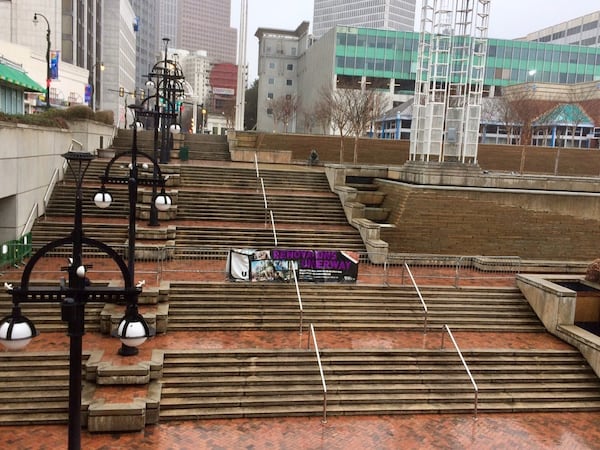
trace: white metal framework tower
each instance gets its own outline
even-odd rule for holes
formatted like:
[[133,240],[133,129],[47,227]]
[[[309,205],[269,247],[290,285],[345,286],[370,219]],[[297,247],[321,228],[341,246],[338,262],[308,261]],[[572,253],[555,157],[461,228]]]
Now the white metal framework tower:
[[471,164],[477,164],[478,136],[485,69],[489,12],[491,0],[423,0],[417,69],[411,133],[410,160],[444,162],[455,161]]

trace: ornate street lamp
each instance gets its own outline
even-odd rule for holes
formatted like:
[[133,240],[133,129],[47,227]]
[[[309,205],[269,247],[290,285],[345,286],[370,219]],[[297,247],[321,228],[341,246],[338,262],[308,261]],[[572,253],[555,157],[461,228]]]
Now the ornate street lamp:
[[50,108],[50,91],[51,77],[50,54],[51,42],[50,38],[51,34],[51,31],[48,19],[42,14],[35,12],[34,15],[33,22],[36,26],[38,22],[38,16],[42,17],[45,21],[47,25],[47,29],[46,38],[47,42],[46,59],[46,95],[46,104],[47,108]]
[[[184,90],[183,83],[185,79],[181,68],[176,58],[172,59],[168,59],[168,38],[162,38],[165,44],[163,60],[159,61],[153,66],[151,71],[148,75],[148,82],[145,84],[149,91],[145,102],[154,99],[156,112],[162,113],[155,121],[154,125],[160,135],[160,163],[168,163],[170,159],[170,154],[172,143],[171,125],[176,124],[179,112],[178,105],[184,96]],[[150,96],[150,89],[154,89],[154,94]]]
[[[75,179],[76,185],[75,209],[73,230],[69,236],[48,243],[32,256],[23,270],[20,286],[5,285],[12,296],[13,307],[11,314],[0,321],[0,343],[10,350],[19,350],[24,348],[38,333],[33,323],[22,314],[20,307],[21,303],[60,302],[62,320],[68,323],[68,334],[70,338],[69,355],[69,416],[68,431],[69,449],[80,449],[81,433],[82,344],[85,320],[85,306],[89,299],[97,302],[127,304],[126,312],[117,329],[117,334],[125,346],[140,345],[154,333],[137,310],[137,300],[141,290],[141,284],[134,285],[133,263],[128,267],[122,257],[113,249],[103,242],[84,236],[83,229],[82,182],[93,156],[86,152],[68,152],[63,155]],[[72,245],[72,256],[68,259],[69,265],[61,270],[68,272],[68,282],[64,279],[56,286],[29,286],[32,272],[39,260],[54,249]],[[93,286],[87,277],[87,273],[91,266],[83,263],[83,245],[98,249],[108,255],[116,264],[120,270],[123,280],[123,287]],[[130,230],[130,247],[136,245],[131,243],[131,237],[135,238],[135,229]],[[135,217],[135,207],[128,214]]]
[[[130,209],[129,226],[130,233],[128,243],[128,260],[130,272],[134,274],[135,235],[136,207],[138,194],[137,190],[139,185],[148,185],[152,187],[152,192],[151,211],[153,207],[158,211],[167,211],[170,207],[172,203],[171,197],[167,195],[165,189],[166,177],[163,177],[161,169],[156,159],[137,148],[137,130],[142,127],[141,122],[137,121],[138,115],[142,110],[140,106],[130,105],[130,108],[136,112],[136,121],[133,128],[133,143],[130,151],[114,156],[107,165],[103,176],[101,176],[101,187],[94,197],[94,201],[97,206],[101,208],[105,208],[109,207],[112,201],[112,196],[106,189],[106,184],[128,184],[129,194],[129,205]],[[110,176],[110,171],[114,163],[119,159],[130,154],[131,160],[129,167],[129,175],[127,178]],[[149,179],[138,177],[138,157],[143,156],[153,164],[153,177]],[[157,193],[158,186],[162,188],[160,194]],[[121,352],[129,352],[124,347]]]

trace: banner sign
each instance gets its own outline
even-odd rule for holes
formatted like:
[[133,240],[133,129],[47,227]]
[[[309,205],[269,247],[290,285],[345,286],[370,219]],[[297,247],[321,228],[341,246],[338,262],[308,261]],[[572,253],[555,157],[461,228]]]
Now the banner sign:
[[50,53],[50,78],[53,79],[58,79],[59,75],[59,51],[57,50],[51,50]]
[[359,256],[357,252],[351,252],[332,250],[281,249],[275,248],[270,250],[231,250],[228,259],[228,272],[231,279],[249,281],[288,281],[293,279],[293,270],[297,270],[298,281],[321,282],[356,282],[358,273]]

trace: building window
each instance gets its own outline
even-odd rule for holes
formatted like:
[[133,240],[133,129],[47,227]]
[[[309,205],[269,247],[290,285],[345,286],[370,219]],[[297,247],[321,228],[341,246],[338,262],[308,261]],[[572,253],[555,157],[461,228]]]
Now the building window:
[[292,47],[291,50],[291,52],[292,56],[296,56],[297,52],[297,51],[296,47]]
[[271,108],[267,108],[267,115],[272,115],[273,113],[273,109]]
[[267,98],[271,100],[274,98],[274,94],[271,92],[270,91],[267,95]]
[[287,64],[287,70],[290,71],[294,69],[294,68],[293,64]]
[[274,62],[270,62],[269,64],[269,68],[271,69],[275,69],[275,64]]
[[292,86],[293,85],[293,81],[291,79],[287,79],[286,81],[286,85],[288,86]]
[[268,84],[270,85],[274,85],[274,78],[269,78],[268,80]]

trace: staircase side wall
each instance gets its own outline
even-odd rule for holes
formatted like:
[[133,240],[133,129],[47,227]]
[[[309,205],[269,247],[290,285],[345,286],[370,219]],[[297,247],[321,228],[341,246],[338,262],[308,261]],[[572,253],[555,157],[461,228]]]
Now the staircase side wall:
[[0,141],[2,145],[2,151],[0,157],[0,172],[2,179],[0,186],[0,243],[18,238],[23,231],[29,216],[36,204],[38,205],[37,215],[44,214],[44,197],[56,169],[61,169],[65,160],[60,156],[68,150],[72,139],[72,132],[66,130],[0,122]]

